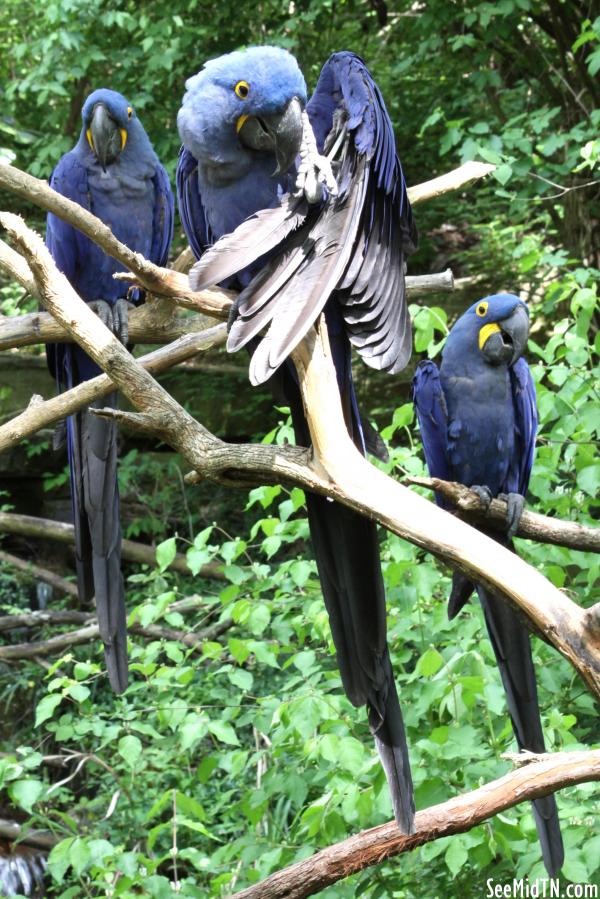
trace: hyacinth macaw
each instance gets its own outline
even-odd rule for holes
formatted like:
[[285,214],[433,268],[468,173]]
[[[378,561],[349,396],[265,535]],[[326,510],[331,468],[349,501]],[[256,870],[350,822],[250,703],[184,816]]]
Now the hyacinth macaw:
[[[489,534],[512,549],[512,539],[518,527],[533,463],[537,423],[535,386],[524,356],[529,330],[528,306],[515,295],[499,294],[477,301],[457,321],[446,340],[440,367],[430,360],[419,363],[413,381],[413,394],[427,465],[431,476],[460,482],[474,489],[488,505],[492,497],[503,496],[507,501],[507,528],[505,537],[494,531]],[[452,619],[468,601],[473,590],[477,591],[505,690],[518,748],[538,753],[545,752],[529,633],[522,621],[505,602],[459,573],[454,573],[448,613]],[[545,865],[551,877],[563,866],[564,854],[555,799],[552,795],[534,801],[532,805]]]
[[[106,223],[120,241],[159,265],[165,265],[173,232],[174,202],[169,180],[132,105],[120,94],[107,88],[94,91],[85,101],[82,111],[83,125],[77,145],[59,160],[49,183],[59,193],[80,204]],[[76,541],[76,561],[79,595],[84,603],[95,597],[101,638],[104,642],[107,671],[114,691],[123,692],[128,681],[126,615],[121,563],[121,536],[117,474],[117,425],[83,410],[67,419],[67,440]],[[125,282],[114,280],[113,274],[122,269],[122,264],[105,254],[95,243],[53,214],[47,216],[46,243],[60,271],[64,273],[78,294],[95,309],[102,321],[126,344],[128,333],[128,288]],[[102,372],[78,345],[60,344],[47,346],[48,367],[60,386],[68,389]],[[116,393],[91,405],[93,409],[116,404]]]
[[[411,336],[404,287],[405,257],[415,248],[416,234],[392,128],[380,91],[362,60],[350,52],[335,53],[326,63],[309,103],[304,79],[294,57],[278,47],[254,47],[213,60],[189,81],[177,120],[182,146],[176,178],[181,221],[198,261],[189,275],[193,290],[218,282],[242,290],[230,318],[229,351],[249,343],[253,351],[250,373],[253,384],[270,379],[271,388],[290,405],[298,444],[311,445],[295,371],[287,357],[324,309],[349,434],[364,452],[364,436],[351,378],[350,349],[352,343],[370,366],[394,372],[403,368],[411,353]],[[310,530],[345,691],[354,706],[367,705],[369,723],[387,776],[397,823],[406,833],[414,830],[414,799],[405,733],[386,640],[386,608],[375,524],[319,495],[307,495]]]

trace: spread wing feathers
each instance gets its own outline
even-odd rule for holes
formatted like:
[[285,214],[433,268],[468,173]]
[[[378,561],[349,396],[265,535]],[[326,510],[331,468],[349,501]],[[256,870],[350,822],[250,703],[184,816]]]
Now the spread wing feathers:
[[190,246],[196,258],[200,257],[208,246],[214,242],[206,218],[199,190],[197,161],[189,151],[182,147],[179,154],[176,175],[176,187],[179,211],[183,227]]
[[305,222],[310,207],[305,199],[286,194],[277,207],[259,211],[247,219],[233,232],[222,237],[202,255],[201,259],[190,270],[189,280],[192,290],[200,291],[210,286],[218,284],[240,271],[244,270],[282,243],[288,235]]
[[[519,748],[538,753],[546,752],[540,717],[534,668],[528,631],[507,605],[491,596],[482,588],[477,587],[487,626],[506,694],[514,732]],[[555,877],[563,864],[564,852],[555,798],[551,795],[536,800],[532,803],[535,820],[545,865],[551,877]]]
[[330,125],[327,145],[338,139],[341,127],[346,128],[346,138],[368,161],[368,183],[352,262],[346,272],[337,295],[347,323],[350,340],[368,365],[395,373],[406,366],[411,350],[411,331],[405,296],[405,257],[416,249],[417,235],[400,162],[396,153],[393,129],[380,91],[363,61],[352,53],[334,53],[324,68],[307,109],[316,133],[323,133],[325,123]]
[[237,302],[238,316],[230,331],[228,350],[233,351],[244,345],[263,328],[270,325],[267,335],[259,344],[253,355],[250,368],[250,379],[253,384],[261,383],[269,378],[309,330],[342,277],[351,256],[364,202],[368,171],[366,159],[355,153],[344,154],[341,169],[353,168],[350,190],[330,200],[317,215],[309,215],[304,226],[293,232],[282,247],[282,253],[271,260],[240,295]]
[[[120,566],[121,535],[117,478],[117,428],[115,424],[84,411],[68,418],[68,446],[70,466],[76,543],[76,562],[79,594],[84,601],[95,599],[100,635],[104,644],[106,665],[111,685],[116,692],[124,692],[128,681],[126,615],[124,589]],[[116,393],[93,403],[90,407],[116,406]]]
[[[402,369],[410,356],[411,341],[410,324],[405,300],[404,257],[415,248],[417,238],[400,163],[396,154],[392,128],[380,92],[363,62],[352,53],[334,54],[325,66],[307,109],[320,151],[332,153],[339,193],[317,210],[307,212],[288,199],[289,208],[256,217],[269,239],[268,249],[276,249],[276,231],[270,222],[284,221],[286,228],[278,244],[279,252],[243,291],[238,300],[238,316],[229,335],[228,350],[236,351],[269,325],[269,331],[254,353],[251,365],[251,381],[256,384],[268,379],[310,328],[332,294],[340,301],[350,340],[371,367],[393,371]],[[227,248],[243,254],[235,264],[238,271],[251,260],[249,237],[233,235]],[[202,284],[213,283],[233,270],[225,260]],[[265,244],[252,234],[252,245],[265,253]],[[252,219],[240,227],[251,230]]]
[[515,416],[516,438],[515,442],[514,457],[511,461],[505,492],[517,492],[525,497],[527,491],[535,453],[535,444],[538,422],[535,385],[527,362],[521,357],[510,370],[511,385]]
[[168,260],[168,255],[174,231],[174,199],[168,175],[163,166],[159,162],[153,180],[155,195],[153,222],[153,235],[150,253],[150,260],[159,266],[165,266]]
[[[257,385],[268,379],[306,334],[321,312],[350,259],[358,221],[361,214],[366,183],[366,167],[364,158],[356,157],[357,172],[352,188],[343,200],[335,198],[320,215],[310,233],[310,238],[295,252],[305,255],[302,263],[272,305],[273,313],[269,330],[253,354],[250,367],[250,381]],[[247,306],[240,304],[241,320],[250,315]]]

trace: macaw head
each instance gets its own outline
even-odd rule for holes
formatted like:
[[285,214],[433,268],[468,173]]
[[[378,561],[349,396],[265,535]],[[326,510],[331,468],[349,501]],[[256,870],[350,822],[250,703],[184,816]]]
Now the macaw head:
[[82,109],[83,127],[88,144],[103,169],[114,162],[125,148],[132,128],[139,127],[133,107],[120,93],[104,88],[95,91],[87,97]]
[[522,355],[526,347],[529,331],[529,314],[527,305],[517,296],[510,294],[499,294],[486,297],[476,302],[464,313],[451,330],[446,343],[446,348],[450,346],[453,352],[467,355],[475,351],[481,355],[486,363],[495,366],[504,365],[513,365]]
[[294,57],[282,48],[261,46],[230,53],[208,62],[200,72],[186,81],[186,92],[178,117],[178,128],[182,142],[195,158],[214,164],[225,163],[242,165],[254,151],[275,155],[276,165],[274,175],[287,171],[292,165],[299,151],[302,137],[302,113],[307,100],[305,80]]

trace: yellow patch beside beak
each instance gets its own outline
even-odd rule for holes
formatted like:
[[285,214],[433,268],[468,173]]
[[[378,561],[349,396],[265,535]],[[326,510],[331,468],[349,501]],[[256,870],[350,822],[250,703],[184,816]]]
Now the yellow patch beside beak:
[[92,133],[90,128],[89,127],[86,131],[86,136],[91,149],[94,151],[94,146],[92,137]]
[[127,141],[127,131],[124,129],[120,129],[121,139],[122,146],[121,147],[122,151],[124,149]]
[[495,333],[501,332],[501,329],[497,323],[490,323],[485,325],[480,329],[479,334],[479,348],[482,349],[490,336]]
[[239,133],[244,124],[249,117],[247,114],[242,114],[238,119],[236,123],[236,133]]

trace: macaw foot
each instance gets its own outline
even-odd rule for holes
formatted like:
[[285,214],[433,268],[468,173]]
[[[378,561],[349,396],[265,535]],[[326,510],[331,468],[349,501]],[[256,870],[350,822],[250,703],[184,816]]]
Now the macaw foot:
[[337,184],[328,158],[319,154],[314,134],[307,114],[305,110],[302,115],[303,131],[300,152],[301,161],[299,167],[295,187],[295,194],[299,196],[303,193],[308,203],[312,204],[321,202],[323,198],[323,188],[327,189],[328,195],[336,196],[338,192]]
[[491,492],[487,486],[476,485],[472,485],[469,489],[476,493],[484,508],[484,511],[487,511],[489,507],[493,497]]
[[525,500],[524,496],[517,493],[510,493],[508,494],[499,494],[498,498],[504,500],[507,504],[506,523],[507,521],[507,538],[512,539],[518,530],[521,518],[524,510]]
[[126,299],[118,299],[113,306],[112,310],[113,318],[113,332],[123,345],[127,345],[129,336],[128,323],[128,317],[130,309],[134,308],[132,303]]
[[109,328],[122,343],[126,345],[128,341],[128,319],[129,309],[134,307],[127,299],[118,299],[113,305],[103,300],[90,301],[89,305],[98,316],[105,326]]
[[113,325],[113,316],[111,304],[103,300],[97,300],[89,303],[90,308],[96,313],[104,325],[112,331]]

